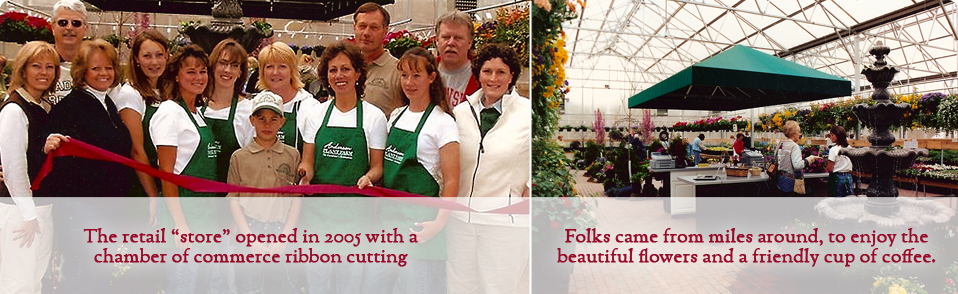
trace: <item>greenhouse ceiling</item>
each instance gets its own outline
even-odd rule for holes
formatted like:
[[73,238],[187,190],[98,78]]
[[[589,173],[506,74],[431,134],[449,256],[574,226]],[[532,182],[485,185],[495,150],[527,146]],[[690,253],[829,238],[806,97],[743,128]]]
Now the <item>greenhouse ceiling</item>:
[[[870,65],[874,60],[867,52],[879,40],[893,49],[887,61],[901,70],[892,86],[892,91],[909,93],[915,90],[953,92],[958,85],[958,34],[953,26],[958,24],[956,3],[950,0],[887,0],[877,1],[855,0],[786,0],[780,1],[738,0],[591,0],[576,19],[564,23],[569,61],[565,70],[572,90],[568,97],[570,105],[581,104],[596,97],[618,97],[623,100],[696,63],[736,45],[744,45],[852,81],[853,92],[868,92],[871,84],[857,74],[863,65]],[[602,101],[616,105],[623,101]]]

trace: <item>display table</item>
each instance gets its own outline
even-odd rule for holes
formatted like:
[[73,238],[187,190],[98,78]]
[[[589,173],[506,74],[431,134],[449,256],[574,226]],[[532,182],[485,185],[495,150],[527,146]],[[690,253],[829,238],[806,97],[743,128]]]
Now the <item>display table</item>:
[[[687,184],[682,185],[678,177],[694,177],[701,174],[706,175],[716,174],[716,172],[721,166],[709,167],[695,167],[664,169],[649,168],[650,172],[662,174],[663,186],[659,194],[663,197],[669,197],[671,198],[663,202],[663,207],[666,213],[673,215],[691,213],[695,213],[695,199],[690,197],[694,197],[694,187]],[[679,191],[679,185],[681,185],[685,190]],[[689,186],[693,190],[691,193],[687,192]]]
[[[724,171],[718,171],[719,167],[691,167],[679,169],[649,169],[654,173],[669,173],[668,177],[663,177],[663,189],[662,196],[668,196],[669,200],[663,201],[663,207],[666,213],[673,215],[696,213],[696,195],[699,194],[697,187],[720,185],[730,185],[726,187],[716,187],[720,190],[708,189],[699,196],[732,197],[765,196],[773,195],[774,184],[768,183],[769,177],[763,172],[759,176],[733,177],[727,176]],[[815,173],[813,174],[805,174],[806,179],[828,178],[828,173]],[[719,175],[717,180],[693,180],[697,175]],[[809,189],[815,190],[819,186],[806,181]],[[751,184],[751,186],[742,187],[744,184]],[[726,189],[734,186],[739,189]]]
[[[719,175],[719,179],[715,180],[695,180],[695,176],[684,176],[677,178],[686,184],[696,185],[694,186],[705,185],[734,184],[740,183],[761,182],[769,180],[769,178],[766,173],[762,172],[759,176],[753,176],[749,173],[747,177],[730,177],[723,173]],[[828,178],[828,173],[810,173],[803,176],[807,179],[824,178]]]

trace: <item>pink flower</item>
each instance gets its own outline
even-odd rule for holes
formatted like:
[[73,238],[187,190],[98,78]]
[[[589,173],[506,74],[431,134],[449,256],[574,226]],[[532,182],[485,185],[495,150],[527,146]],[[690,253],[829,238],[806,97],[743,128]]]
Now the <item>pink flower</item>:
[[946,282],[950,285],[954,285],[954,281],[950,278],[946,278]]
[[558,222],[553,220],[550,224],[551,228],[558,228],[559,224]]

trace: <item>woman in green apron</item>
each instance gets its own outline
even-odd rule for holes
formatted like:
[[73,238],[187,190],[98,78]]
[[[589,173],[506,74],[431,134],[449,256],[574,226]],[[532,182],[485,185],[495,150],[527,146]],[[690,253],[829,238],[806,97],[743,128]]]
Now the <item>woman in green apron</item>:
[[[148,133],[150,120],[158,107],[162,99],[158,91],[157,82],[164,71],[169,54],[166,45],[168,41],[164,36],[154,29],[150,29],[140,33],[134,40],[128,62],[126,82],[113,97],[121,119],[131,135],[133,147],[131,151],[132,159],[158,168],[156,150]],[[159,182],[149,175],[142,172],[136,172],[138,180],[133,183],[132,196],[147,196],[151,197],[148,223],[154,226],[156,222],[156,207]]]
[[259,70],[259,78],[256,84],[257,89],[271,92],[282,97],[285,122],[277,135],[282,142],[303,152],[303,134],[306,117],[312,108],[319,103],[310,93],[303,89],[305,85],[301,80],[301,75],[298,69],[298,62],[295,52],[286,44],[282,42],[276,42],[262,48],[258,56]]
[[[209,83],[208,58],[199,45],[190,45],[181,48],[171,59],[161,79],[164,96],[171,98],[161,103],[151,121],[150,133],[157,150],[160,170],[205,179],[216,180],[216,148],[213,133],[198,108],[210,91]],[[161,206],[160,223],[162,227],[178,230],[181,235],[192,233],[217,233],[222,228],[217,225],[217,210],[213,198],[217,194],[192,192],[163,180],[162,187],[165,198],[165,205]],[[168,267],[169,293],[214,292],[218,289],[226,289],[228,285],[225,278],[220,279],[225,268],[219,265],[190,263],[170,263]],[[183,243],[174,240],[178,253],[187,248],[194,248],[189,254],[198,254],[215,251],[211,245]],[[210,278],[198,279],[202,276]]]
[[[431,197],[457,197],[459,182],[459,158],[458,127],[452,115],[443,81],[439,75],[435,59],[429,52],[421,48],[412,48],[406,52],[398,62],[403,100],[407,106],[395,109],[390,117],[384,160],[383,187]],[[373,267],[384,271],[371,270],[367,272],[365,286],[370,286],[366,293],[446,293],[446,237],[443,229],[449,216],[449,211],[400,202],[384,202],[380,207],[383,228],[412,228],[408,231],[418,236],[418,244],[390,245],[387,251],[399,250],[409,255],[408,263],[403,269],[390,264],[378,264]],[[384,286],[378,289],[370,287],[380,283]]]
[[249,119],[252,106],[250,100],[242,96],[242,88],[245,83],[248,71],[246,59],[247,53],[240,44],[231,39],[225,39],[215,46],[210,56],[209,66],[213,74],[212,93],[205,105],[201,109],[203,114],[216,139],[214,144],[218,147],[216,158],[217,172],[216,180],[220,182],[226,182],[231,155],[240,148],[248,144],[252,140],[253,130]]
[[[327,184],[364,187],[370,186],[381,179],[386,130],[386,118],[380,109],[360,99],[366,75],[362,55],[356,47],[339,41],[327,48],[320,59],[319,75],[324,84],[334,92],[334,98],[317,106],[307,120],[303,156],[298,171],[304,176],[303,181],[313,184]],[[301,220],[305,229],[316,232],[354,234],[360,232],[368,232],[371,217],[375,207],[359,198],[340,199],[304,199]],[[363,270],[363,265],[359,263],[327,264],[307,264],[307,279],[310,293],[359,293]],[[317,251],[344,254],[365,252],[364,248],[345,244],[341,246],[328,246],[322,245]],[[311,195],[316,196],[352,196],[348,195]]]

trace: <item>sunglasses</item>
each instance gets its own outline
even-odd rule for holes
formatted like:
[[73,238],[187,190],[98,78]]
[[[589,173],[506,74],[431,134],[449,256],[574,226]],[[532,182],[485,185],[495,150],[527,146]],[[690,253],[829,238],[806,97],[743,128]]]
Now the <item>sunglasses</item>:
[[80,27],[83,25],[83,21],[79,20],[72,20],[72,21],[64,19],[62,19],[57,21],[58,26],[63,27],[67,27],[70,23],[74,27]]

